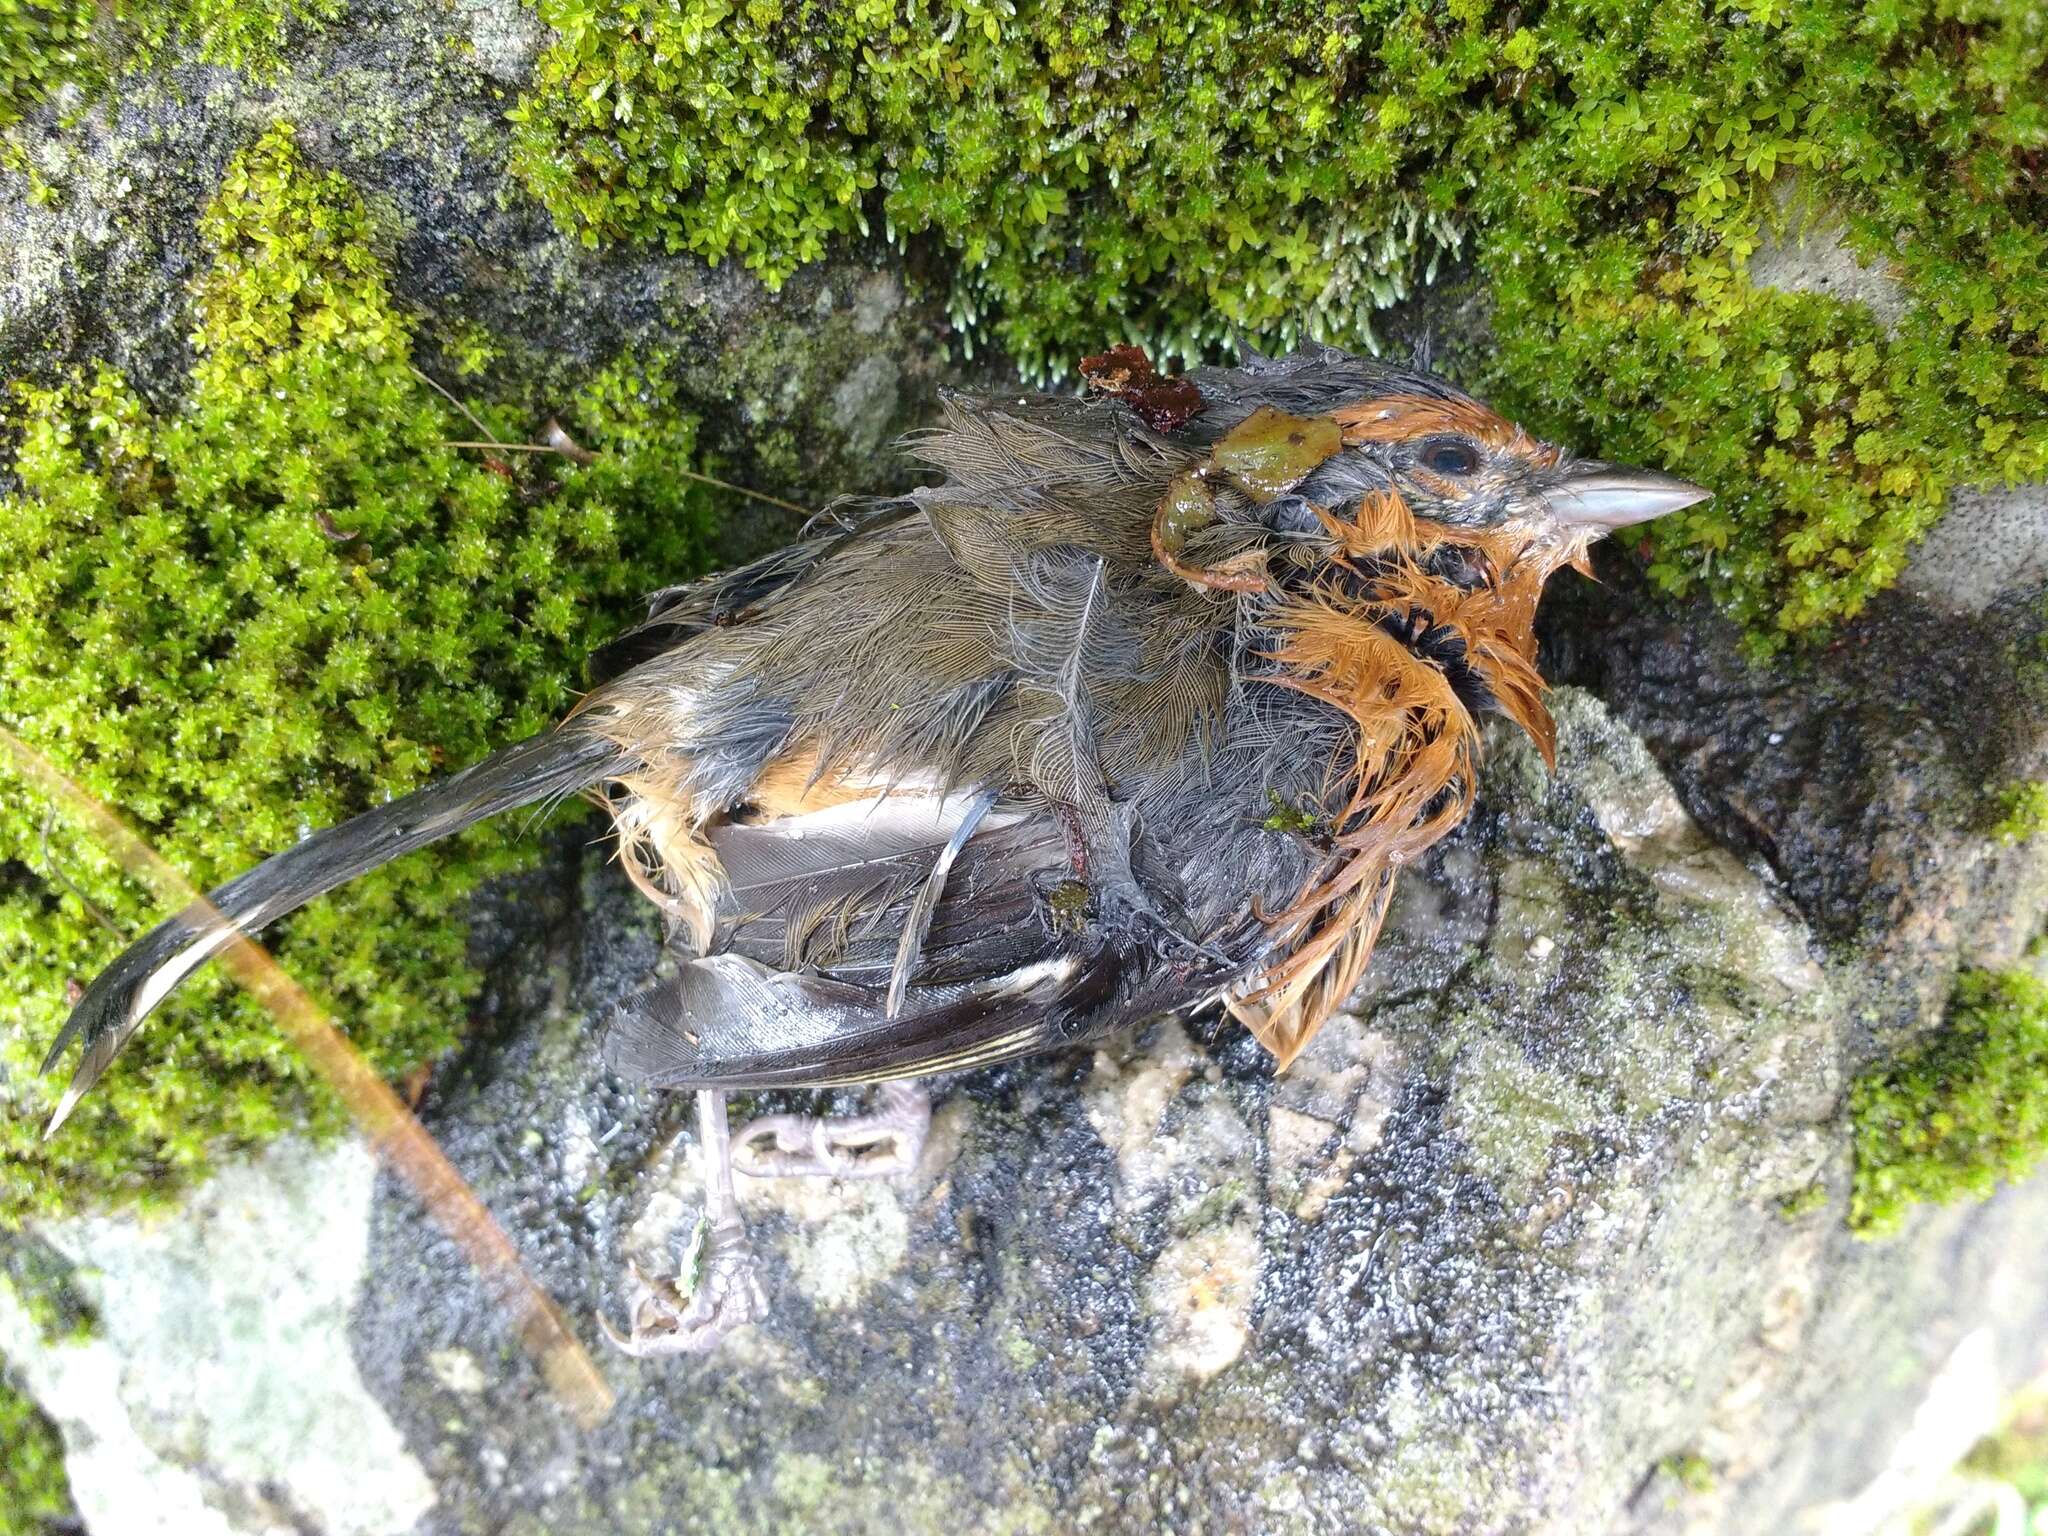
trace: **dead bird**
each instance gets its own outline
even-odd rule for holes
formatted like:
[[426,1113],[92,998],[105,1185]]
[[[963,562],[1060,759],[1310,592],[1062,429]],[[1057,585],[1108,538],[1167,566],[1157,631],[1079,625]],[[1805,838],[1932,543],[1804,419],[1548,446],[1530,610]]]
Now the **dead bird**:
[[[50,1125],[53,1132],[160,1001],[237,930],[253,932],[349,879],[499,811],[580,792],[609,808],[626,872],[669,919],[666,972],[617,1011],[604,1047],[618,1073],[660,1088],[695,1090],[710,1177],[701,1278],[690,1292],[632,1270],[625,1349],[643,1356],[701,1349],[766,1312],[731,1173],[873,1176],[913,1167],[930,1118],[915,1079],[1074,1045],[1174,1010],[1220,1003],[1285,1066],[1362,977],[1399,871],[1457,825],[1474,801],[1484,712],[1504,713],[1554,757],[1532,627],[1546,579],[1608,532],[1696,503],[1709,493],[1668,475],[1571,457],[1431,374],[1322,348],[1164,379],[1135,348],[1084,363],[1094,396],[948,397],[940,421],[904,445],[941,483],[863,506],[745,568],[656,594],[646,620],[593,658],[594,689],[559,727],[280,853],[210,895],[232,929],[198,906],[157,926],[92,982],[51,1050],[46,1071],[76,1042],[83,1057]],[[880,1083],[876,1111],[846,1120],[777,1115],[729,1135],[724,1100],[734,1090]]]

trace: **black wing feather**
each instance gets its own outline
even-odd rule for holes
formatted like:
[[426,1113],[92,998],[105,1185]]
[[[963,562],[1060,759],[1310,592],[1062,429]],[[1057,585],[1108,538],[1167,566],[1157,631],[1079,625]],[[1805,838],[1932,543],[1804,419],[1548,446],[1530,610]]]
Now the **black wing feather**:
[[[1102,1032],[1133,957],[1099,931],[1053,922],[1045,894],[1072,874],[1066,834],[1051,815],[1003,804],[986,813],[960,848],[934,902],[927,881],[973,800],[961,796],[951,813],[936,813],[937,797],[910,796],[899,806],[884,798],[872,818],[802,819],[714,828],[709,835],[732,877],[713,950],[622,1005],[606,1040],[607,1059],[616,1070],[659,1087],[755,1088],[874,1081],[963,1068],[1056,1048]],[[827,954],[809,953],[801,970],[788,963],[792,933],[807,933],[826,910],[837,915],[840,938]],[[906,924],[926,922],[898,1008],[888,996]]]
[[753,1089],[874,1082],[972,1067],[1053,1049],[1094,1036],[1101,1007],[1114,997],[1122,970],[1122,957],[1105,945],[1071,951],[1046,965],[1021,967],[1015,978],[911,988],[903,1011],[892,1019],[884,1008],[884,989],[778,970],[731,953],[688,962],[675,977],[643,992],[622,1007],[606,1038],[605,1055],[613,1069],[659,1088]]
[[75,1041],[84,1047],[73,1078],[45,1133],[52,1135],[176,983],[226,945],[236,933],[253,934],[331,889],[389,861],[506,810],[575,793],[628,766],[614,743],[571,726],[536,736],[346,822],[314,833],[211,892],[208,897],[158,924],[100,973],[83,994],[49,1051],[41,1070],[52,1070]]

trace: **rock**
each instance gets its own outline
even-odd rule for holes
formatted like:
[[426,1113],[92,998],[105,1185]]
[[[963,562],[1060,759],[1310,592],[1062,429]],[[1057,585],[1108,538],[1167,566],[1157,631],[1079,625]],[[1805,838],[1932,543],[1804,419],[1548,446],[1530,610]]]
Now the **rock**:
[[457,0],[456,10],[466,30],[472,54],[479,68],[493,80],[510,87],[524,86],[544,40],[545,28],[533,10],[515,0]]
[[390,1536],[412,1529],[435,1502],[435,1491],[380,1404],[367,1393],[348,1346],[347,1320],[363,1285],[375,1164],[355,1143],[316,1150],[287,1140],[254,1161],[229,1167],[175,1212],[161,1218],[89,1217],[44,1225],[38,1236],[77,1267],[71,1282],[90,1300],[98,1328],[86,1339],[46,1340],[21,1301],[0,1285],[0,1352],[65,1434],[73,1494],[81,1515],[94,1531],[194,1536],[317,1530],[339,1536]]
[[1995,490],[1965,489],[1953,494],[1947,512],[1913,554],[1900,580],[1905,590],[1971,615],[1981,614],[2002,598],[2027,594],[2048,581],[2048,485],[2033,484]]
[[2005,787],[2048,774],[2048,672],[2035,661],[2048,634],[2048,610],[2019,596],[1972,615],[1897,590],[1882,595],[1820,651],[1797,651],[1767,665],[1749,661],[1732,626],[1707,613],[1679,614],[1644,591],[1640,576],[1612,555],[1601,560],[1602,585],[1563,588],[1549,614],[1550,673],[1594,687],[1643,738],[1692,814],[1716,841],[1764,862],[1851,981],[1865,1025],[1854,1034],[1856,1055],[1936,1021],[1959,965],[2016,965],[2048,916],[2048,844],[2002,845],[1985,836]]
[[[509,175],[504,118],[546,34],[536,15],[516,0],[461,0],[448,6],[354,6],[343,21],[295,36],[290,66],[266,86],[173,58],[90,105],[66,128],[45,108],[35,170],[54,195],[34,198],[21,171],[0,168],[0,370],[29,378],[98,358],[113,361],[151,402],[176,400],[189,365],[186,286],[204,263],[197,223],[230,158],[279,118],[294,122],[308,163],[345,174],[390,231],[397,298],[441,335],[477,326],[505,356],[474,388],[545,403],[551,391],[631,345],[672,348],[683,404],[706,418],[703,441],[738,483],[810,504],[910,483],[908,467],[877,450],[930,415],[938,384],[964,376],[949,362],[943,295],[909,299],[897,275],[901,258],[880,245],[844,246],[773,294],[739,269],[627,246],[595,252],[559,230]],[[786,538],[789,521],[770,517],[764,527],[734,529],[735,557]]]
[[[2048,680],[2038,663],[2048,616],[2020,561],[2003,561],[1995,602],[1930,601],[1941,583],[1924,580],[1884,595],[1826,646],[1760,665],[1745,659],[1733,628],[1696,610],[1680,615],[1644,591],[1640,576],[1610,554],[1599,587],[1567,589],[1549,614],[1549,672],[1595,686],[1655,757],[1701,830],[1771,874],[1814,932],[1841,1011],[1830,1028],[1845,1068],[1882,1058],[1936,1025],[1959,967],[2021,965],[2048,915],[2048,845],[2004,846],[1984,835],[2004,787],[2048,771]],[[1772,1300],[1687,1448],[1714,1469],[1710,1489],[1689,1491],[1666,1473],[1649,1477],[1630,1508],[1632,1528],[1696,1532],[1788,1528],[1796,1517],[1824,1530],[1871,1530],[1874,1512],[1895,1511],[1927,1492],[1932,1469],[2040,1367],[2048,1278],[2029,1233],[2048,1213],[2048,1186],[2037,1180],[1978,1208],[1921,1213],[1900,1238],[1867,1245],[1809,1214],[1803,1240],[1757,1248]],[[1838,1122],[1816,1123],[1805,1154],[1827,1188],[1838,1189],[1845,1154]],[[1670,815],[1628,797],[1605,819],[1624,844]],[[1970,1383],[1968,1413],[1959,1410],[1957,1379]],[[2023,519],[2000,522],[2024,540]]]
[[[579,1430],[457,1251],[390,1177],[367,1202],[359,1153],[281,1153],[210,1187],[209,1202],[272,1185],[289,1213],[318,1185],[331,1257],[311,1276],[243,1275],[260,1294],[286,1290],[319,1331],[233,1355],[245,1400],[276,1401],[359,1374],[387,1473],[421,1532],[1161,1528],[1424,1533],[1771,1530],[1893,1506],[1928,1463],[1926,1389],[1968,1387],[1976,1419],[2048,1336],[2039,1247],[2017,1237],[2048,1215],[2048,1184],[1922,1218],[1891,1243],[1855,1241],[1840,1223],[1848,1167],[1837,1107],[1864,974],[1815,946],[1792,885],[1708,839],[1643,742],[1588,694],[1562,689],[1558,777],[1506,726],[1495,730],[1482,802],[1468,826],[1408,877],[1361,999],[1278,1081],[1240,1031],[1206,1018],[1164,1024],[1090,1054],[1007,1066],[944,1082],[932,1143],[917,1174],[893,1183],[742,1182],[742,1201],[778,1310],[711,1359],[632,1362],[605,1351],[594,1318],[614,1307],[623,1254],[674,1265],[702,1192],[683,1099],[622,1091],[596,1059],[598,1024],[654,959],[654,924],[601,851],[578,847],[491,892],[477,930],[489,984],[476,1036],[432,1081],[422,1116],[513,1238],[619,1396],[602,1426]],[[66,1428],[99,1527],[132,1530],[132,1501],[178,1508],[156,1486],[206,1491],[219,1530],[265,1530],[275,1506],[218,1496],[224,1444],[236,1487],[319,1486],[294,1435],[238,1439],[209,1407],[197,1441],[164,1438],[153,1405],[189,1401],[189,1364],[163,1355],[157,1332],[221,1341],[218,1294],[155,1280],[186,1321],[85,1346],[123,1385],[123,1435],[86,1418],[16,1320],[5,1345]],[[120,1275],[150,1229],[122,1219],[58,1241],[74,1259]],[[137,1280],[95,1287],[102,1311],[134,1309]],[[745,1113],[858,1098],[761,1094]],[[124,1480],[98,1471],[103,1456],[147,1469]]]
[[1249,1339],[1260,1264],[1257,1234],[1247,1220],[1170,1241],[1153,1263],[1145,1289],[1154,1331],[1146,1362],[1157,1392],[1173,1394],[1183,1387],[1182,1377],[1194,1384],[1205,1383],[1239,1359]]
[[1815,199],[1800,178],[1789,175],[1779,178],[1776,223],[1765,230],[1761,242],[1749,258],[1747,276],[1752,286],[1796,293],[1811,293],[1866,305],[1886,331],[1894,330],[1910,305],[1900,282],[1881,266],[1864,261],[1848,246],[1846,225],[1839,211]]

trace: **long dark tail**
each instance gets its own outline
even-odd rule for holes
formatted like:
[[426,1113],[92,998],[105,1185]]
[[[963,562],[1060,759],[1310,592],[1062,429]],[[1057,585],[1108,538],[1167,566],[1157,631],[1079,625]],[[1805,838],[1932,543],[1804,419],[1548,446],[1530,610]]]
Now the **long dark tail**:
[[623,767],[618,746],[587,730],[567,726],[511,746],[443,780],[306,838],[218,888],[134,943],[98,976],[79,1000],[41,1068],[50,1072],[73,1042],[81,1042],[84,1054],[44,1135],[55,1132],[150,1014],[185,977],[226,946],[235,933],[253,933],[356,876],[502,811],[575,792],[605,779]]

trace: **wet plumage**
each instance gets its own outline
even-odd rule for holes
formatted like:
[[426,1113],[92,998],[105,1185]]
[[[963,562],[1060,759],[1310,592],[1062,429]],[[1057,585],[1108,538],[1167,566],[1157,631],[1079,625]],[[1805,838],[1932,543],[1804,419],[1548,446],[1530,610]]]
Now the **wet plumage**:
[[[594,689],[558,729],[298,846],[213,894],[220,912],[253,930],[370,866],[509,806],[581,790],[610,809],[627,873],[670,917],[673,967],[619,1011],[604,1047],[617,1070],[661,1087],[715,1089],[904,1079],[1057,1048],[1172,1010],[1220,1001],[1285,1065],[1360,980],[1398,874],[1466,815],[1478,786],[1482,715],[1503,713],[1552,754],[1532,627],[1545,580],[1609,529],[1699,499],[1682,481],[1571,459],[1429,374],[1320,349],[1171,380],[1170,410],[1119,374],[1111,395],[958,397],[905,446],[938,483],[844,511],[795,544],[743,569],[656,595],[646,620],[593,659]],[[165,993],[218,946],[210,915],[195,911],[155,929],[90,987],[50,1056],[83,1042],[67,1110]]]

